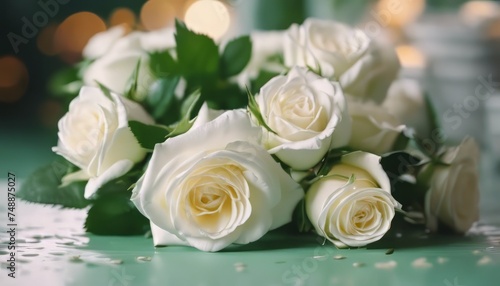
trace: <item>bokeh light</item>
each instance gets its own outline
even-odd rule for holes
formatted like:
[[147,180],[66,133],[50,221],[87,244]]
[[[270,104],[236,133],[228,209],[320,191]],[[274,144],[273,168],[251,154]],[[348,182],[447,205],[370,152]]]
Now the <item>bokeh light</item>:
[[459,12],[460,15],[464,22],[470,25],[477,25],[482,23],[486,20],[494,17],[499,15],[500,11],[499,4],[492,1],[471,1],[463,4]]
[[400,45],[396,47],[396,52],[400,61],[402,67],[405,68],[421,68],[425,67],[426,60],[424,54],[417,48],[413,46],[409,45]]
[[0,102],[14,102],[20,99],[24,94],[27,88],[29,80],[29,76],[28,71],[26,67],[23,62],[16,57],[12,56],[4,56],[0,58]]
[[186,12],[184,19],[187,26],[194,31],[203,34],[207,35],[215,39],[219,39],[221,37],[228,31],[230,23],[230,16],[227,7],[219,1],[213,0],[200,0],[191,4]]
[[143,4],[140,14],[140,17],[142,25],[146,30],[154,30],[163,28],[174,24],[174,20],[176,16],[176,8],[170,1],[160,0],[149,0]]
[[136,23],[136,17],[133,11],[128,8],[118,8],[113,11],[110,16],[109,21],[110,26],[115,26],[125,24],[130,28],[134,28]]
[[56,47],[60,51],[60,55],[62,59],[69,63],[73,63],[81,59],[81,53],[90,38],[97,33],[106,30],[106,25],[102,19],[94,13],[88,12],[80,12],[72,15],[65,19],[59,26],[56,31],[55,38],[54,38]]
[[486,35],[491,38],[496,39],[500,38],[500,15],[499,17],[489,22],[486,29]]
[[55,44],[55,40],[54,40],[58,25],[54,23],[52,23],[47,26],[41,30],[37,38],[37,46],[41,53],[48,56],[52,56],[57,55],[59,51],[58,48]]
[[400,1],[388,0],[379,0],[374,11],[370,14],[378,20],[383,26],[402,27],[414,21],[421,15],[425,8],[425,0]]

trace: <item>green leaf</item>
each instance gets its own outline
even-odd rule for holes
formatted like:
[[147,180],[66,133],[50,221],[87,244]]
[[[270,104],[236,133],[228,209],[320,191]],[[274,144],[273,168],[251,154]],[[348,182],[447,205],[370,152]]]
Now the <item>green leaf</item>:
[[151,125],[145,124],[141,122],[131,120],[128,123],[131,130],[137,140],[142,147],[148,150],[153,150],[155,145],[155,144],[164,142],[166,137],[170,132],[170,131],[167,127],[158,125]]
[[297,205],[295,208],[293,213],[292,220],[296,225],[299,231],[300,232],[305,233],[303,232],[308,232],[313,229],[313,226],[308,217],[306,213],[305,204],[305,199],[302,199]]
[[179,72],[189,81],[192,79],[202,81],[210,81],[218,75],[219,67],[219,57],[218,48],[214,41],[210,37],[196,33],[190,30],[180,21],[176,20],[176,32],[175,36],[176,42],[176,51],[178,60]]
[[107,195],[117,193],[126,193],[130,194],[130,190],[135,184],[142,174],[143,174],[142,167],[137,164],[134,169],[125,174],[118,178],[112,180],[108,182],[103,185],[97,190],[96,194],[97,200],[103,195]]
[[128,80],[124,95],[127,98],[135,98],[135,94],[137,93],[138,84],[138,80],[140,71],[141,58],[137,62],[136,66],[132,74]]
[[352,150],[345,148],[342,148],[338,149],[333,149],[328,151],[328,152],[322,160],[316,173],[316,176],[325,176],[329,173],[333,166],[334,165],[340,161],[342,156],[352,152]]
[[220,59],[220,63],[221,73],[222,78],[227,78],[236,75],[242,71],[246,66],[250,60],[251,56],[252,48],[252,43],[249,36],[243,36],[232,40],[225,46],[224,50]]
[[385,171],[391,178],[400,176],[404,174],[413,173],[414,167],[420,165],[421,159],[410,154],[406,152],[400,151],[395,151],[397,152],[388,153],[381,156],[380,163]]
[[167,76],[158,80],[152,85],[147,98],[146,101],[151,111],[151,115],[156,119],[162,118],[172,103],[175,96],[175,91],[178,84],[180,80],[180,76]]
[[123,192],[121,193],[116,193],[103,195],[98,198],[88,212],[85,224],[86,231],[99,235],[138,235],[146,233],[149,228],[149,220],[146,218],[138,211],[130,200],[131,192]]
[[251,90],[253,93],[257,93],[266,83],[274,77],[279,75],[279,73],[267,71],[265,70],[261,70],[258,75],[256,79],[251,82]]
[[174,130],[170,132],[166,137],[168,138],[176,136],[182,134],[186,132],[191,128],[194,123],[195,119],[191,119],[191,115],[196,105],[198,104],[201,94],[200,90],[197,90],[188,96],[182,107],[183,113],[184,114],[180,121],[172,127],[170,127]]
[[260,125],[270,132],[276,134],[267,124],[264,119],[260,111],[260,109],[257,102],[256,102],[255,98],[247,87],[248,104],[248,108],[251,113],[257,120],[259,124]]
[[98,86],[106,97],[114,102],[114,101],[111,95],[111,90],[103,84],[98,81],[96,81],[96,82]]
[[160,77],[164,77],[169,75],[178,74],[178,68],[177,63],[172,56],[169,50],[164,50],[166,51],[156,52],[150,53],[150,61],[149,66],[151,71],[155,76]]
[[[432,101],[428,93],[427,92],[424,96],[426,107],[428,111],[429,121],[431,125],[430,128],[432,131],[440,128],[440,123],[438,118],[439,118],[438,114],[436,109],[432,103]],[[441,143],[443,142],[438,142]]]
[[44,204],[57,205],[68,208],[84,208],[91,202],[84,198],[84,191],[87,181],[77,181],[60,188],[62,176],[73,171],[74,167],[64,159],[60,158],[48,165],[40,168],[28,177],[16,194],[17,197],[26,201]]
[[68,97],[72,99],[78,94],[83,84],[78,75],[78,69],[74,67],[63,69],[55,73],[50,79],[48,85],[49,90],[51,94],[56,97],[66,98]]
[[393,196],[398,202],[402,204],[404,210],[408,206],[409,206],[415,203],[424,203],[425,192],[419,191],[417,185],[413,183],[398,179],[394,181],[393,180],[392,185],[391,192]]
[[408,136],[409,132],[407,132],[404,130],[401,132],[400,132],[392,146],[392,150],[396,150],[394,151],[401,150],[405,150],[408,145],[412,137]]

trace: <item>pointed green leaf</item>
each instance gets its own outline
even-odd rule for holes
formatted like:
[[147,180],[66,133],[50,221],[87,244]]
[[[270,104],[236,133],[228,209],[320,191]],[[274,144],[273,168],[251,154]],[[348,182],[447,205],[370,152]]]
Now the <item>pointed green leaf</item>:
[[191,119],[191,115],[196,105],[198,104],[201,94],[200,90],[196,90],[195,92],[188,96],[186,100],[183,105],[184,114],[180,121],[176,125],[172,127],[173,131],[169,133],[166,137],[168,138],[177,136],[186,132],[191,128],[194,123],[195,119]]
[[259,124],[260,125],[270,132],[276,134],[267,124],[264,119],[260,111],[258,104],[248,88],[247,86],[248,106],[248,108],[250,112],[257,120]]
[[74,67],[66,68],[59,71],[52,75],[49,81],[48,87],[51,94],[56,97],[67,98],[67,97],[71,98],[71,99],[77,95],[83,85],[83,83],[78,75],[78,70]]
[[172,56],[168,49],[164,51],[150,53],[150,61],[149,66],[152,73],[157,77],[164,77],[170,75],[179,74],[177,63]]
[[40,168],[30,175],[17,192],[16,196],[21,199],[31,202],[44,204],[57,205],[67,208],[85,208],[90,202],[84,198],[84,191],[87,181],[77,181],[63,187],[61,187],[61,179],[68,173],[73,171],[74,167],[64,159],[60,158],[50,164]]
[[85,223],[85,229],[89,232],[99,235],[140,235],[146,233],[149,228],[149,220],[146,218],[138,211],[130,200],[131,192],[123,192],[121,193],[110,193],[100,196],[93,204],[88,213]]
[[167,127],[158,125],[149,125],[136,121],[129,121],[129,127],[137,140],[142,147],[148,150],[153,150],[155,145],[155,144],[164,142],[166,137],[170,131]]
[[178,67],[181,74],[189,81],[192,79],[196,80],[209,81],[214,78],[217,77],[219,69],[219,55],[218,48],[214,41],[210,37],[196,33],[190,30],[180,21],[176,20],[176,32],[175,36],[176,42],[176,50],[178,62]]
[[175,91],[178,84],[180,80],[180,76],[174,76],[170,75],[172,76],[167,76],[158,80],[152,85],[147,97],[146,102],[149,107],[149,110],[151,110],[151,115],[156,119],[162,118],[169,108],[175,96]]
[[136,66],[129,79],[128,80],[124,95],[127,98],[135,98],[135,94],[137,93],[138,81],[140,70],[141,59],[140,58],[137,62]]
[[106,183],[99,188],[96,193],[96,199],[98,200],[101,196],[106,195],[125,192],[130,194],[131,187],[134,185],[143,173],[142,167],[138,163],[134,168],[125,174]]
[[256,79],[254,79],[251,83],[251,90],[253,93],[257,93],[266,83],[274,77],[279,75],[279,73],[269,71],[261,70],[258,75]]
[[249,36],[243,36],[232,40],[225,46],[224,50],[220,59],[221,74],[222,78],[227,78],[236,75],[242,71],[246,66],[250,60],[252,51],[252,43]]
[[111,100],[113,101],[113,99],[111,95],[111,90],[103,84],[98,81],[96,81],[96,82],[98,86],[106,97]]

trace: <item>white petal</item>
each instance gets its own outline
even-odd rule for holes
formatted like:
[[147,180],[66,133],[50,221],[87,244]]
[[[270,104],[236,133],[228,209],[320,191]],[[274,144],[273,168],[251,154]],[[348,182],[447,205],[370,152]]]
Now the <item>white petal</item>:
[[98,33],[91,38],[86,45],[82,53],[85,58],[90,59],[94,59],[98,58],[102,56],[111,49],[112,45],[119,39],[124,36],[126,31],[124,25],[120,25],[111,28],[106,31]]
[[61,187],[67,186],[73,182],[78,181],[85,181],[89,179],[90,179],[90,177],[87,172],[84,171],[84,170],[80,170],[69,174],[66,174],[61,180]]
[[125,174],[133,167],[134,163],[128,160],[121,160],[110,166],[107,170],[97,177],[90,178],[86,185],[85,190],[84,197],[89,199],[96,193],[98,189],[106,183],[121,176]]
[[151,229],[153,240],[154,246],[170,246],[177,245],[186,246],[190,244],[186,241],[182,240],[178,237],[175,235],[170,233],[155,225],[154,223],[150,222]]

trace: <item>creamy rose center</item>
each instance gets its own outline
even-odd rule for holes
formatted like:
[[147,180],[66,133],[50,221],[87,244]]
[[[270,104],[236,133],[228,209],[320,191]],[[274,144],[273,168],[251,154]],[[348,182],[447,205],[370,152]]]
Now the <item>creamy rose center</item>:
[[243,168],[237,165],[208,160],[201,163],[200,167],[195,169],[183,184],[183,188],[186,192],[185,214],[201,231],[209,235],[217,235],[226,230],[234,228],[244,222],[242,214],[248,194],[248,185],[243,174]]
[[106,132],[107,132],[117,129],[117,121],[116,114],[111,113],[95,103],[90,104],[84,103],[68,113],[68,118],[64,121],[65,128],[62,130],[68,130],[70,134],[63,134],[62,139],[67,147],[72,148],[74,153],[82,158],[83,161],[87,161],[91,159],[91,155],[95,152],[99,145],[103,142]]
[[[283,89],[277,94],[273,104],[270,107],[269,126],[282,137],[291,140],[299,140],[308,139],[301,137],[297,138],[297,131],[305,131],[319,133],[325,129],[329,120],[327,113],[321,104],[318,104],[315,92],[309,87],[305,85],[292,85]],[[308,136],[314,136],[313,133]]]

